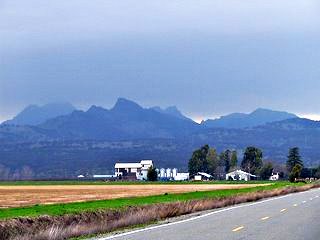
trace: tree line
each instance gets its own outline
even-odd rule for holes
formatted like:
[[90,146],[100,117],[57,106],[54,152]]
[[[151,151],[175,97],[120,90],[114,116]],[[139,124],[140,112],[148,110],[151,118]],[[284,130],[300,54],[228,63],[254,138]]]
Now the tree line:
[[[236,169],[240,169],[254,175],[259,176],[260,179],[265,180],[269,179],[274,170],[273,162],[263,161],[263,154],[262,150],[256,147],[252,146],[247,147],[244,152],[240,165],[238,162],[238,156],[237,151],[228,149],[223,151],[219,154],[215,148],[212,148],[208,145],[204,145],[193,152],[188,164],[188,168],[190,175],[194,175],[200,172],[204,172],[210,174],[217,180],[225,178],[225,174]],[[280,178],[287,178],[291,181],[294,181],[300,177],[313,177],[320,178],[320,166],[316,169],[304,168],[303,162],[299,152],[299,147],[294,147],[289,149],[286,165],[286,171],[280,172]]]

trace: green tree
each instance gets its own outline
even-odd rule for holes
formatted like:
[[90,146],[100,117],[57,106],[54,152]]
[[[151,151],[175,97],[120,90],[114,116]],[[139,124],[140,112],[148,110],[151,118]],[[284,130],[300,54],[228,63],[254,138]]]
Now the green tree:
[[244,154],[243,159],[241,163],[241,167],[243,170],[248,172],[252,174],[257,174],[261,168],[263,164],[262,158],[263,156],[262,151],[258,148],[251,146],[252,147],[247,147]]
[[272,163],[266,163],[268,164],[264,164],[260,171],[260,176],[262,180],[268,180],[272,174],[273,170],[273,167]]
[[303,167],[303,162],[302,160],[299,152],[300,152],[298,147],[293,147],[295,148],[290,148],[289,151],[287,162],[287,169],[290,174],[292,170],[295,165],[301,165],[299,166]]
[[206,172],[206,174],[209,170],[209,162],[207,161],[207,157],[209,150],[209,146],[207,145],[205,145],[199,149],[194,151],[190,160],[189,159],[188,168],[190,175],[193,175],[197,173],[198,172]]
[[300,177],[301,173],[302,167],[300,164],[296,164],[292,169],[292,170],[289,175],[289,181],[292,182],[293,182]]
[[218,156],[216,150],[217,149],[211,148],[210,148],[206,157],[206,159],[208,166],[208,172],[206,172],[214,176],[216,172],[216,170],[218,163]]
[[157,174],[156,168],[155,168],[151,166],[148,170],[147,175],[147,180],[150,181],[157,181],[158,179],[158,172]]
[[233,170],[237,168],[238,162],[237,151],[233,150],[235,151],[232,151],[231,158],[230,168]]

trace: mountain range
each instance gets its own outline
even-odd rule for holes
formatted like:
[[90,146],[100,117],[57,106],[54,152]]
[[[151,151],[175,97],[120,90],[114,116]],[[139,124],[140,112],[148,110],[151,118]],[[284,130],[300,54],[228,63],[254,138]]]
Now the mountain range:
[[70,104],[48,104],[41,107],[35,106],[29,106],[14,118],[6,122],[1,125],[0,138],[17,139],[29,141],[37,138],[44,139],[85,140],[130,140],[134,139],[175,138],[187,137],[203,128],[241,129],[260,126],[271,123],[289,119],[299,119],[296,115],[290,113],[270,110],[266,109],[258,109],[249,114],[241,113],[236,113],[225,116],[218,119],[204,121],[200,124],[197,123],[185,116],[174,106],[163,109],[159,107],[144,108],[132,101],[123,98],[119,98],[113,108],[107,109],[93,105],[87,111],[77,110]]
[[[15,118],[0,125],[0,173],[2,165],[13,171],[17,171],[24,166],[29,166],[37,177],[69,177],[82,172],[103,173],[112,170],[115,161],[135,161],[140,159],[151,158],[161,167],[175,167],[186,169],[188,159],[194,149],[203,144],[209,144],[221,151],[227,148],[234,149],[241,153],[246,146],[254,145],[263,149],[265,159],[284,163],[289,147],[300,146],[306,165],[312,166],[320,163],[318,156],[320,155],[320,122],[299,118],[295,114],[264,109],[258,109],[249,114],[231,114],[215,120],[208,120],[199,124],[186,117],[175,106],[164,109],[159,107],[145,108],[134,102],[120,97],[111,109],[94,106],[85,111],[72,109],[72,105],[69,105],[69,111],[56,111],[52,118],[46,119],[42,116],[49,116],[48,111],[44,110],[47,114],[39,113],[39,119],[33,110],[24,111]],[[37,107],[38,111],[49,108]],[[30,111],[34,114],[24,114]],[[20,125],[14,119],[19,119]],[[60,105],[66,110],[65,105]]]
[[211,128],[242,128],[253,127],[266,124],[266,123],[270,123],[284,120],[294,118],[299,118],[295,114],[279,111],[275,111],[267,109],[260,108],[248,114],[244,113],[233,113],[213,120],[211,119],[204,121],[201,124],[206,127]]

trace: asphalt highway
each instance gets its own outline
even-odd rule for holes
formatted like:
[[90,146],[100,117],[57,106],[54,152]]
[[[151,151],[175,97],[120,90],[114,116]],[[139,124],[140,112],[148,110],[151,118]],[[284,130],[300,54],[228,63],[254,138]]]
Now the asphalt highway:
[[298,240],[320,240],[320,189],[314,189],[309,191],[268,199],[252,203],[243,204],[216,210],[205,214],[180,221],[145,228],[102,238],[98,240],[106,240],[110,239],[121,240],[188,240],[192,239],[197,240],[221,240],[243,240],[271,240],[275,239]]

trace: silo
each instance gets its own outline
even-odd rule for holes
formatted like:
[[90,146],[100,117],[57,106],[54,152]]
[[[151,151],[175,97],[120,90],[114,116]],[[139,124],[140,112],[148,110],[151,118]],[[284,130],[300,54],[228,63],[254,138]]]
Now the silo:
[[166,177],[166,173],[164,168],[161,168],[160,171],[160,178],[165,178]]
[[176,177],[178,172],[177,168],[174,168],[172,171],[172,177],[175,178]]
[[166,176],[167,178],[171,178],[172,176],[172,172],[170,168],[167,168],[166,171]]

